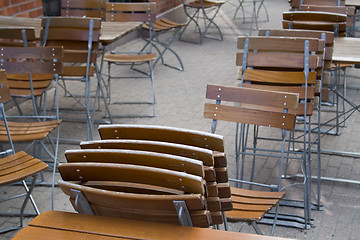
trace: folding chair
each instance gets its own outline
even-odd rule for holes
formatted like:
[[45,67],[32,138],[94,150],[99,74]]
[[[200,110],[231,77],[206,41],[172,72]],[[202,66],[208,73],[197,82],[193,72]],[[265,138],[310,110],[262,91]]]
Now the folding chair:
[[[18,73],[16,74],[7,74],[7,83],[10,89],[10,93],[20,115],[24,114],[20,107],[20,103],[29,99],[31,99],[33,108],[33,114],[38,115],[41,108],[46,109],[46,99],[45,95],[53,79],[53,74],[33,74],[31,81],[27,74]],[[37,40],[35,34],[34,28],[26,27],[4,27],[0,29],[0,46],[36,46]]]
[[[154,32],[153,27],[153,22],[156,18],[156,3],[106,3],[106,20],[113,22],[124,22],[139,21],[148,23],[149,29],[149,45],[147,49],[143,49],[139,52],[123,52],[114,50],[110,50],[110,54],[105,54],[104,60],[108,65],[108,82],[107,86],[108,96],[108,100],[110,104],[152,104],[152,114],[126,115],[115,115],[111,117],[155,117],[155,98],[154,75],[154,66],[153,62],[156,58],[156,54],[152,52],[152,41]],[[111,101],[111,79],[132,79],[134,78],[149,78],[151,82],[151,86],[152,96],[150,101],[142,101],[138,100],[130,101]],[[136,75],[130,73],[118,76],[111,74],[111,65],[124,65],[131,66],[131,69],[136,71],[142,75]],[[149,71],[136,68],[135,67],[143,64],[147,64]]]
[[[44,170],[48,167],[45,163],[29,155],[23,151],[15,152],[15,150],[11,136],[11,132],[7,119],[5,111],[4,103],[11,100],[10,92],[8,86],[6,86],[6,76],[4,70],[0,70],[0,103],[1,119],[3,127],[2,131],[5,131],[5,135],[7,135],[7,142],[10,146],[9,149],[1,151],[0,155],[5,157],[0,158],[0,185],[3,188],[10,185],[15,182],[21,182],[22,186],[24,187],[25,193],[12,196],[0,200],[1,203],[23,197],[24,199],[19,212],[1,212],[0,215],[9,217],[14,216],[20,217],[20,221],[19,226],[9,227],[1,229],[0,233],[4,233],[10,231],[19,229],[23,227],[23,218],[25,217],[38,215],[39,211],[31,194],[35,185],[37,174],[38,173]],[[24,212],[29,199],[34,209],[34,213],[30,213]],[[33,177],[30,187],[26,184],[25,178]],[[4,196],[11,194],[4,194]],[[10,193],[11,191],[5,191]]]
[[[246,19],[244,5],[247,1],[248,2],[252,1],[253,6],[251,14],[251,19],[250,24],[251,22],[250,29],[250,36],[251,34],[253,29],[257,30],[258,28],[258,22],[259,14],[261,7],[263,7],[266,15],[266,20],[268,23],[269,19],[268,12],[263,0],[252,0],[248,1],[244,0],[238,0],[239,3],[235,11],[233,19],[235,19],[237,14],[241,7],[243,19],[243,23],[246,23]],[[253,28],[253,24],[255,23],[255,28]],[[259,3],[259,5],[257,8],[257,3]]]
[[73,16],[84,17],[99,18],[103,20],[105,20],[105,6],[106,0],[62,0],[61,3],[61,16]]
[[[58,90],[57,86],[58,80],[58,74],[62,72],[63,68],[62,62],[63,52],[62,47],[0,47],[0,68],[10,73],[15,74],[19,73],[26,74],[31,81],[32,74],[53,74],[55,82],[54,98],[55,100],[55,113],[51,114],[47,112],[42,111],[46,115],[26,115],[26,119],[24,116],[9,116],[7,117],[15,120],[8,122],[13,143],[32,143],[27,147],[34,146],[34,156],[41,159],[48,157],[52,159],[53,171],[51,186],[54,191],[54,180],[57,163],[57,158],[59,142],[59,125],[62,121],[59,119],[58,102]],[[8,138],[3,123],[0,126],[0,143],[8,143]],[[52,209],[54,203],[52,194]],[[52,137],[49,133],[54,133]],[[45,143],[49,141],[50,144]]]
[[[179,34],[181,29],[185,24],[175,22],[165,18],[159,18],[161,19],[156,19],[153,23],[154,32],[150,35],[149,30],[149,26],[146,22],[141,27],[148,32],[142,35],[146,42],[148,43],[144,46],[142,50],[146,49],[152,40],[154,47],[157,51],[159,55],[156,60],[153,64],[154,68],[161,58],[161,64],[165,66],[173,68],[180,71],[184,70],[183,64],[178,54],[170,47],[174,40],[176,40]],[[164,62],[164,56],[167,51],[170,51],[174,55],[180,65],[177,66]],[[168,40],[161,40],[160,35],[166,34],[171,36],[169,36]],[[154,38],[149,39],[150,36]],[[161,51],[159,47],[163,48]]]
[[[86,126],[86,140],[92,140],[92,128],[94,120],[94,114],[97,102],[101,96],[103,99],[106,113],[111,117],[102,87],[101,78],[96,62],[99,51],[101,23],[101,19],[96,18],[68,17],[47,17],[42,19],[42,41],[44,46],[57,46],[59,45],[64,47],[64,71],[60,76],[61,82],[59,85],[65,92],[65,96],[71,97],[75,103],[70,107],[66,107],[62,105],[62,118],[66,118],[65,113],[76,114],[85,114]],[[80,87],[75,82],[81,82],[85,84],[83,95],[77,95],[74,90]],[[91,79],[95,74],[97,78],[94,91],[96,96],[91,96]],[[68,118],[79,121],[84,119],[69,116]],[[90,99],[94,97],[94,102],[92,107]],[[66,84],[67,80],[73,84]]]
[[[284,192],[262,192],[231,187],[228,182],[226,156],[224,152],[224,145],[222,136],[205,132],[186,129],[168,127],[164,126],[144,125],[112,124],[114,125],[100,125],[99,130],[102,140],[86,142],[81,143],[81,148],[86,149],[132,149],[158,152],[188,157],[203,161],[205,167],[213,164],[215,169],[218,194],[221,204],[221,212],[223,210],[225,229],[228,230],[227,220],[232,221],[241,221],[252,225],[257,233],[262,234],[256,223],[261,220],[266,213],[269,212],[272,207],[277,205],[284,195]],[[212,155],[213,163],[209,160],[209,150]],[[231,199],[231,206],[229,199]]]
[[[179,35],[179,40],[186,41],[182,37],[185,31],[190,25],[193,22],[195,25],[195,29],[199,34],[199,42],[188,41],[194,43],[202,44],[203,38],[209,38],[223,41],[223,37],[219,27],[214,21],[215,18],[219,11],[221,6],[225,3],[225,1],[215,0],[207,1],[209,0],[195,0],[188,2],[182,0],[185,13],[189,18],[188,22],[185,25]],[[212,24],[217,31],[219,37],[215,37],[213,36],[207,35]],[[200,21],[204,19],[204,26],[200,26]],[[195,12],[191,13],[190,10],[195,10]]]
[[[217,104],[205,104],[204,114],[205,118],[213,119],[212,131],[216,131],[216,125],[218,120],[256,124],[262,126],[271,126],[282,130],[282,143],[284,146],[287,132],[295,127],[295,114],[287,113],[287,109],[296,109],[298,105],[298,94],[271,91],[236,87],[232,87],[212,85],[208,85],[207,92],[207,98],[216,100]],[[261,199],[252,199],[254,205],[261,204],[258,206],[253,206],[258,208],[257,217],[250,218],[253,222],[260,221],[268,210],[273,206],[277,206],[284,195],[284,192],[278,192],[278,194],[271,192],[260,192],[253,190],[249,190],[249,195],[257,196]],[[233,181],[237,183],[244,183],[268,188],[274,191],[280,191],[281,187],[281,174],[280,174],[275,185],[268,185],[256,183],[252,181],[245,181],[237,176]],[[280,173],[284,164],[285,149],[283,145],[281,150],[280,161]],[[276,210],[274,217],[272,233],[274,232],[275,226],[283,224],[283,222],[277,219],[278,215]],[[244,217],[236,217],[236,211],[233,217],[230,211],[227,215],[229,220],[244,221]],[[223,101],[240,103],[239,107],[225,104],[222,105]],[[237,170],[240,170],[239,159],[237,156],[236,165]],[[246,198],[238,201],[246,204]],[[268,208],[267,210],[259,210],[263,207]],[[240,211],[244,216],[246,216],[246,212]],[[237,191],[246,191],[243,188]],[[236,184],[241,188],[243,185]],[[240,197],[235,195],[235,199]],[[266,205],[271,202],[270,206]],[[248,199],[249,203],[252,200]],[[264,105],[262,102],[266,102]]]
[[[202,177],[180,172],[157,168],[128,164],[100,163],[67,163],[59,165],[59,170],[63,180],[59,180],[59,185],[66,195],[68,195],[76,211],[88,214],[135,219],[139,219],[147,221],[164,222],[189,226],[208,227],[211,225],[210,218],[210,212],[207,208],[205,203],[206,197],[205,182]],[[109,190],[107,183],[113,184],[116,187]]]

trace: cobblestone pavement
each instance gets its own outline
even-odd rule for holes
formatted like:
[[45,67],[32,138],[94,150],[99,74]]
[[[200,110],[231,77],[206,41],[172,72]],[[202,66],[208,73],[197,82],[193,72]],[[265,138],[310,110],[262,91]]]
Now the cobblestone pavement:
[[[236,84],[237,68],[235,64],[236,42],[237,36],[249,34],[250,23],[242,23],[241,12],[237,13],[239,18],[233,19],[235,0],[231,0],[224,5],[216,18],[218,24],[223,32],[224,40],[204,39],[202,46],[181,41],[174,42],[172,46],[174,50],[178,52],[184,64],[185,71],[181,72],[161,65],[157,65],[155,71],[156,107],[156,116],[152,118],[121,118],[115,119],[115,123],[140,124],[151,124],[185,128],[210,132],[211,121],[203,117],[203,108],[205,101],[205,91],[207,83],[214,83],[232,86]],[[275,235],[287,238],[304,239],[343,239],[354,240],[360,237],[360,192],[359,185],[339,182],[322,181],[321,201],[324,206],[324,211],[312,211],[313,227],[309,230],[304,230],[287,227],[276,227]],[[352,115],[346,122],[346,127],[341,127],[341,136],[323,136],[322,141],[322,149],[340,150],[350,152],[360,152],[359,126],[360,122],[359,112]],[[328,177],[336,177],[360,181],[360,159],[355,157],[322,154],[322,175]],[[141,80],[122,83],[113,80],[112,95],[115,98],[137,96],[145,99],[150,90],[147,80]],[[259,28],[281,28],[281,12],[289,10],[288,0],[269,0],[265,2],[270,20],[266,23],[263,8],[260,12],[259,21]],[[234,147],[235,123],[219,122],[216,133],[224,135],[230,177],[234,177]],[[278,161],[271,159],[260,159],[256,169],[256,180],[271,183],[277,174],[278,168]],[[85,140],[85,124],[65,121],[61,124],[61,137]],[[37,186],[33,194],[41,212],[51,209],[50,199],[51,193],[50,188]],[[57,187],[55,193],[55,210],[74,211],[68,199]],[[112,113],[150,112],[150,106],[138,106],[134,105],[125,107],[112,105],[111,109]],[[59,151],[60,162],[65,162],[64,150],[78,148],[78,144],[69,144],[61,143]],[[357,85],[360,72],[355,69],[350,69],[348,79],[348,85]],[[349,88],[347,93],[350,100],[356,103],[360,102],[359,89]],[[144,44],[143,40],[137,39],[120,47],[125,49],[138,48]],[[17,218],[2,218],[0,220],[0,228],[17,222]],[[0,194],[4,197],[10,192],[19,191],[19,187],[13,186],[9,188],[1,187]],[[16,203],[1,203],[1,210],[10,210],[20,208]],[[286,189],[288,197],[299,194],[300,188],[295,187]],[[291,162],[289,170],[293,173],[299,173],[299,163]],[[12,232],[0,235],[0,239],[11,239],[17,232]],[[259,225],[265,234],[269,234],[271,226],[263,224]],[[240,231],[254,233],[253,229],[246,225]],[[94,124],[94,139],[98,139],[97,124]],[[231,224],[232,231],[238,231],[240,224]],[[105,111],[97,112],[97,119],[102,119]],[[277,134],[268,128],[263,129],[266,134]],[[293,179],[285,181],[301,183],[301,179]],[[50,179],[50,171],[44,173],[45,179]],[[315,182],[313,182],[313,201],[316,191]],[[245,5],[245,10],[250,10],[252,5]],[[32,218],[26,218],[25,223],[29,222]],[[191,38],[191,32],[184,36]],[[75,90],[82,86],[74,85]],[[174,61],[170,55],[168,61]],[[256,30],[251,32],[256,35]],[[329,118],[333,113],[328,113]],[[302,212],[299,208],[296,212]]]

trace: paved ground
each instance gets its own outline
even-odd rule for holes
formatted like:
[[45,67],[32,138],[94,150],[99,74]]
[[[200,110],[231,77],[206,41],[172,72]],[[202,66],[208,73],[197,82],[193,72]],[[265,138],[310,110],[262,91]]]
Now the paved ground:
[[[117,118],[115,123],[152,124],[186,128],[205,131],[210,131],[211,121],[203,118],[203,106],[205,102],[205,89],[207,83],[215,83],[227,85],[236,85],[237,68],[235,64],[236,42],[236,36],[249,34],[249,23],[243,24],[241,18],[233,20],[234,8],[230,3],[226,3],[216,19],[223,32],[224,40],[220,41],[205,39],[202,45],[193,44],[181,41],[174,42],[173,49],[179,53],[186,69],[182,72],[164,66],[158,65],[155,70],[156,108],[156,118]],[[324,211],[312,211],[314,225],[309,231],[286,227],[277,227],[275,235],[287,238],[304,239],[359,239],[360,209],[360,192],[359,185],[347,183],[339,183],[322,181],[322,203],[324,207]],[[360,152],[359,135],[359,113],[355,113],[346,121],[346,127],[341,128],[341,136],[323,136],[322,141],[322,149],[341,150],[351,152]],[[322,154],[322,175],[328,177],[338,177],[360,181],[360,158]],[[283,0],[266,1],[270,22],[264,22],[264,12],[260,11],[259,26],[263,28],[281,28],[281,13],[288,10],[288,0]],[[129,82],[122,85],[116,80],[113,84],[113,98],[120,98],[128,94],[140,97],[148,98],[150,90],[147,80],[135,82]],[[217,133],[224,136],[228,161],[230,178],[234,176],[234,140],[235,124],[220,122],[218,126]],[[256,179],[271,184],[278,172],[278,162],[273,159],[260,159],[256,169]],[[61,125],[61,134],[63,138],[85,139],[85,124],[64,121]],[[49,187],[37,187],[33,195],[41,212],[51,209],[50,198],[51,192]],[[55,190],[55,209],[73,211],[72,207],[67,198],[59,189]],[[112,113],[150,112],[150,106],[133,106],[127,107],[111,106]],[[77,144],[60,144],[59,156],[60,162],[65,162],[64,155],[64,150],[78,148]],[[359,90],[348,89],[348,98],[355,102],[360,103]],[[0,227],[8,226],[18,220],[14,218],[0,218]],[[138,39],[122,46],[127,49],[142,46],[143,42]],[[19,191],[18,187],[14,186],[10,188],[1,187],[0,194],[5,197],[9,192]],[[301,194],[300,188],[295,187],[286,189],[288,197]],[[1,210],[10,210],[19,208],[16,204],[8,204],[2,203]],[[290,164],[290,173],[299,173],[299,164],[295,162]],[[0,239],[11,239],[15,232],[0,235]],[[261,224],[260,227],[265,234],[269,234],[270,226]],[[358,79],[348,76],[349,85],[354,85]],[[252,228],[246,225],[241,231],[254,233]],[[239,228],[241,224],[232,224],[231,229],[235,231]],[[265,134],[278,134],[269,129],[264,128]],[[95,124],[94,129],[94,140],[99,138]],[[295,182],[300,183],[301,179],[285,180],[289,183]],[[97,112],[97,118],[102,119],[104,111]],[[351,70],[349,74],[356,75],[360,73],[356,70]],[[50,171],[44,174],[45,179],[49,179]],[[191,31],[183,36],[191,38]],[[295,211],[283,207],[283,211]],[[245,5],[246,9],[251,9],[251,5]],[[313,191],[313,197],[316,192],[315,185]],[[32,220],[28,217],[25,222]],[[294,212],[301,213],[300,209]]]

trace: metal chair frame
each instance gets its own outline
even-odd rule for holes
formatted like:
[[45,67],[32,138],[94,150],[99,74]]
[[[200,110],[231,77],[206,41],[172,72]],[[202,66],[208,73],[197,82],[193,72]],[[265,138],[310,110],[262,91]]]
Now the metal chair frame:
[[[253,2],[253,6],[251,14],[251,19],[250,24],[251,22],[250,29],[250,35],[252,34],[252,30],[257,30],[258,28],[258,22],[259,14],[261,7],[263,7],[265,11],[266,16],[266,20],[264,21],[268,22],[269,21],[269,17],[267,9],[264,3],[265,0],[250,0]],[[246,23],[246,18],[245,14],[246,12],[244,8],[244,2],[247,0],[238,0],[239,4],[236,9],[234,14],[233,19],[236,19],[237,14],[241,7],[243,18],[243,23]],[[260,3],[258,7],[256,6],[258,2],[259,3]],[[253,26],[254,22],[255,24],[255,29]]]
[[[173,42],[178,38],[180,31],[183,27],[182,24],[174,25],[172,25],[172,27],[167,26],[168,23],[162,19],[158,19],[152,24],[160,25],[160,29],[162,28],[161,24],[165,24],[165,30],[160,30],[156,31],[156,27],[153,32],[152,37],[152,39],[148,38],[145,34],[141,35],[146,42],[145,46],[139,51],[143,51],[151,44],[153,44],[153,46],[156,50],[158,52],[158,56],[154,63],[153,62],[153,67],[154,69],[156,65],[161,59],[161,64],[168,67],[181,71],[183,71],[184,67],[181,59],[179,55],[170,47]],[[170,51],[176,58],[179,64],[178,66],[166,63],[164,60],[164,56],[167,51]],[[159,36],[162,34],[165,34],[169,32],[172,31],[172,36],[170,37],[166,40],[161,40]],[[160,50],[159,46],[163,48]]]
[[[106,20],[114,22],[119,21],[135,21],[135,19],[146,22],[149,27],[149,42],[140,51],[134,52],[123,52],[110,49],[110,54],[105,54],[104,60],[108,65],[107,83],[106,88],[108,96],[108,104],[152,104],[152,114],[144,114],[134,115],[130,114],[116,115],[112,115],[113,118],[132,117],[155,117],[155,94],[154,71],[155,64],[153,62],[156,58],[156,57],[152,50],[153,46],[152,41],[154,34],[153,22],[156,17],[155,11],[156,3],[106,3]],[[111,79],[135,79],[138,78],[150,78],[152,96],[150,101],[121,101],[111,102]],[[127,65],[140,74],[135,76],[111,76],[111,65]],[[143,64],[147,64],[149,71],[147,72],[135,67]],[[118,60],[117,57],[124,57],[128,60]],[[135,58],[139,56],[139,60]]]
[[[100,19],[92,18],[68,17],[48,17],[43,19],[43,35],[42,42],[43,46],[47,46],[50,41],[57,40],[48,36],[52,31],[52,22],[63,21],[60,25],[64,28],[73,26],[70,21],[72,18],[75,22],[78,19],[79,24],[88,24],[88,39],[86,40],[87,44],[87,59],[83,62],[86,66],[86,70],[84,76],[60,75],[60,79],[63,83],[58,85],[65,91],[65,96],[69,96],[73,98],[77,104],[81,105],[81,109],[68,108],[62,107],[62,111],[77,114],[86,114],[86,139],[90,141],[93,137],[92,128],[94,121],[94,115],[96,110],[97,100],[102,97],[105,107],[106,114],[108,114],[111,122],[113,121],[106,101],[106,96],[103,90],[102,83],[102,79],[99,68],[94,60],[91,60],[93,54],[99,54],[98,49],[94,49],[94,42],[99,42],[99,34],[95,36],[94,30],[95,22],[100,25]],[[80,96],[74,94],[69,91],[66,86],[66,81],[77,81],[84,82],[85,86],[84,91],[84,95]],[[96,88],[93,105],[91,105],[91,83],[90,68],[94,67],[97,79]],[[77,40],[85,42],[84,40],[80,40],[73,36],[75,34],[75,29],[69,30],[73,35],[68,36],[64,36],[64,39],[59,39],[60,41],[65,40]],[[80,121],[84,120],[77,118],[71,118]],[[84,101],[80,100],[84,97]],[[68,141],[74,141],[73,139]]]
[[[206,6],[207,3],[206,0],[200,0],[194,1],[187,3],[183,0],[183,5],[185,13],[189,18],[188,22],[185,25],[179,35],[179,40],[195,43],[202,44],[204,38],[209,38],[222,41],[223,39],[222,33],[219,26],[214,22],[214,20],[218,13],[221,7],[224,2],[219,1],[216,5]],[[184,40],[182,37],[185,31],[192,21],[195,25],[195,31],[199,31],[198,32],[200,36],[199,42],[195,42]],[[219,37],[209,36],[207,34],[212,24],[218,32]],[[199,19],[204,20],[204,27],[203,31],[199,23]],[[195,12],[191,15],[188,10],[191,9],[195,9]],[[194,5],[190,4],[193,3]]]

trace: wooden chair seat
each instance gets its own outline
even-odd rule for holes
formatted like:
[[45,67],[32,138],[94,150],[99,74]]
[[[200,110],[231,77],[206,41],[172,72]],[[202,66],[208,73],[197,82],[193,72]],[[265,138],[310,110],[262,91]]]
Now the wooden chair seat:
[[225,1],[218,1],[220,0],[213,1],[209,1],[203,0],[203,5],[200,3],[202,2],[197,0],[189,3],[188,4],[188,5],[194,8],[210,8],[216,6],[221,5],[225,3]]
[[154,60],[156,59],[156,54],[154,53],[145,53],[141,54],[107,54],[104,56],[104,60],[107,61],[116,63],[117,62],[121,63],[134,62],[144,62]]
[[[8,122],[11,135],[14,142],[24,142],[42,139],[45,139],[54,129],[58,127],[62,120],[52,120],[54,121],[36,122]],[[3,121],[0,121],[0,142],[7,142],[8,139],[5,126]]]
[[232,187],[231,190],[232,194],[231,198],[233,202],[233,210],[226,213],[229,221],[246,221],[244,222],[260,221],[263,217],[270,209],[278,204],[280,200],[284,197],[285,193],[283,192],[276,192],[260,191],[237,188]]
[[48,166],[44,162],[29,155],[23,151],[21,151],[14,154],[4,158],[0,158],[0,185],[8,184],[22,180],[39,172],[46,169]]

